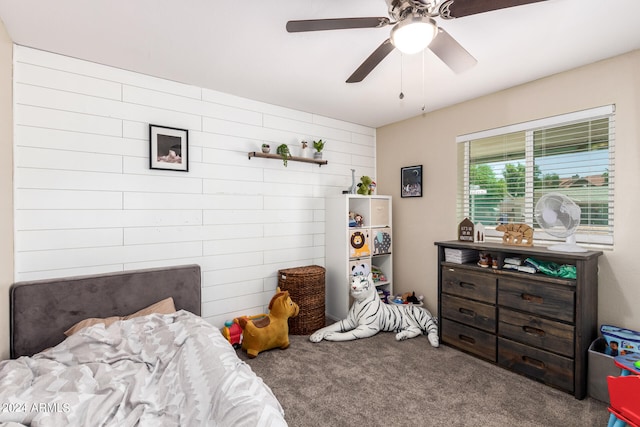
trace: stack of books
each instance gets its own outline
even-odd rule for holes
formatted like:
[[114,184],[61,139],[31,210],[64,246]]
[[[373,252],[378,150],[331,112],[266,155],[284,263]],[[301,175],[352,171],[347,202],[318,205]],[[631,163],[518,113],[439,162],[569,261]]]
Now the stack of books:
[[506,257],[504,261],[503,269],[515,270],[517,271],[529,273],[533,274],[537,272],[536,268],[532,266],[528,265],[523,265],[521,258],[510,257]]
[[520,258],[512,257],[506,257],[504,260],[504,267],[507,268],[514,269],[518,269],[515,267],[523,265],[522,264],[522,260]]
[[474,262],[478,260],[478,251],[471,249],[463,249],[445,248],[445,261],[447,262],[461,264],[467,263]]

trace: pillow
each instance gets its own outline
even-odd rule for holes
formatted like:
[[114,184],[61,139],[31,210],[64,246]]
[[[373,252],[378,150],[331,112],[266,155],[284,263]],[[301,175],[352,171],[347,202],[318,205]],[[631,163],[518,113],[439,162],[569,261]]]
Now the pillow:
[[155,313],[160,314],[168,314],[175,313],[176,311],[173,298],[171,297],[165,299],[151,305],[132,314],[123,317],[122,320],[126,320],[138,317],[140,317]]
[[175,313],[176,311],[173,298],[169,297],[140,310],[132,314],[124,316],[113,316],[105,318],[87,318],[77,323],[63,333],[67,336],[70,336],[82,329],[91,326],[102,323],[107,327],[119,320],[126,320],[147,315],[156,313],[159,314],[168,314]]

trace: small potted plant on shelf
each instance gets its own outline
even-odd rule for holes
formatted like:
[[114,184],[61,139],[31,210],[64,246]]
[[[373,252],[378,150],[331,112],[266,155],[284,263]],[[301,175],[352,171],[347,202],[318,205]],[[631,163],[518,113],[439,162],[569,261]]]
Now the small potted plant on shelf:
[[321,139],[320,139],[316,141],[313,141],[313,145],[316,150],[317,150],[314,154],[314,159],[321,160],[323,155],[322,156],[322,151],[326,142]]
[[270,151],[270,145],[265,143],[266,144],[262,144],[261,148],[263,153],[269,153]]
[[276,150],[276,153],[282,156],[283,160],[284,166],[287,167],[287,163],[289,158],[291,158],[291,154],[288,145],[283,143],[283,144],[279,145]]

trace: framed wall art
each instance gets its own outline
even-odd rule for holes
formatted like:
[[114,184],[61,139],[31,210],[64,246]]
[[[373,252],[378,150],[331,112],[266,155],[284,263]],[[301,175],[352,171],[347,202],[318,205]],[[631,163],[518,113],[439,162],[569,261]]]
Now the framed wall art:
[[149,124],[149,131],[150,155],[150,169],[156,169],[182,171],[188,171],[188,130]]
[[417,166],[403,167],[401,169],[401,197],[422,197],[422,165]]

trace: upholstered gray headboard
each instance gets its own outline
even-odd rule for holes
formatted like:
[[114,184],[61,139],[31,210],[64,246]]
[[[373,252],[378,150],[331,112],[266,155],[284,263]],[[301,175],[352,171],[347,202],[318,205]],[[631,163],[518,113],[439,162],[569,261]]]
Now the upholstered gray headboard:
[[201,272],[198,264],[172,267],[128,271],[122,272],[15,283],[10,288],[10,357],[15,358],[25,355],[29,356],[60,343],[65,339],[64,332],[80,320],[92,317],[124,316],[135,312],[165,298],[173,297],[176,309],[182,309],[201,315]]

